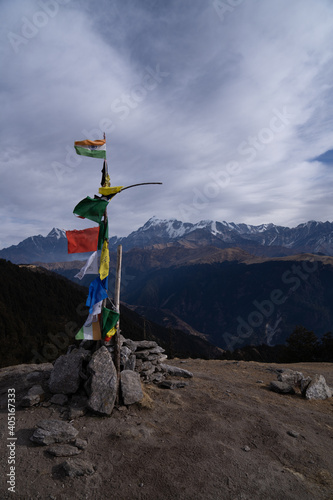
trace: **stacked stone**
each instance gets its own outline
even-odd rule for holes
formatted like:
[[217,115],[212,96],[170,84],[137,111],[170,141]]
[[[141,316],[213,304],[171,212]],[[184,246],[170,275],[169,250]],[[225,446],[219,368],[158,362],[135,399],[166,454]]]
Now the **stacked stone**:
[[145,382],[149,382],[160,383],[165,377],[165,373],[160,365],[167,359],[167,354],[164,354],[165,350],[154,341],[142,340],[144,341],[135,341],[122,338],[121,355],[121,369],[133,369],[140,374],[141,379]]
[[[19,373],[5,373],[0,381],[0,396],[6,396],[6,387],[13,385],[10,380],[16,380],[17,396],[21,398],[20,404],[27,407],[42,404],[46,406],[53,404],[68,406],[70,419],[84,415],[87,409],[102,415],[110,415],[114,406],[118,389],[118,380],[114,361],[115,345],[101,346],[93,341],[82,341],[79,347],[71,346],[66,355],[62,355],[55,361],[54,365],[48,364],[42,368],[37,365],[19,367]],[[184,387],[187,383],[168,380],[170,376],[188,378],[193,376],[191,372],[163,363],[167,358],[163,349],[154,341],[134,341],[121,336],[120,389],[123,405],[129,405],[141,401],[144,396],[141,383],[153,382],[162,387],[172,389]]]

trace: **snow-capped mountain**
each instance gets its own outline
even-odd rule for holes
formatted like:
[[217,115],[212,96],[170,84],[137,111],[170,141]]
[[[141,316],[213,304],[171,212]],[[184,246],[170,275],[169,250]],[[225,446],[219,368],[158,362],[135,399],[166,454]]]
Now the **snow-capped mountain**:
[[[294,228],[265,224],[257,226],[207,220],[203,220],[194,224],[173,219],[169,220],[152,217],[142,227],[125,237],[120,238],[116,236],[110,237],[110,250],[116,250],[118,245],[122,244],[125,251],[138,247],[139,248],[161,244],[176,243],[193,247],[209,245],[221,248],[238,247],[256,255],[265,256],[285,256],[298,253],[320,253],[333,256],[333,223],[311,221],[301,224]],[[0,250],[0,257],[16,263],[47,262],[56,262],[85,259],[87,254],[67,254],[67,241],[65,231],[54,227],[46,237],[39,235],[27,238],[17,245]]]
[[117,244],[122,243],[125,249],[136,247],[142,247],[161,243],[163,244],[182,240],[195,245],[204,245],[208,244],[222,248],[237,246],[253,253],[261,255],[287,255],[302,252],[321,253],[333,256],[333,223],[311,221],[299,225],[295,228],[277,226],[271,223],[257,226],[207,220],[201,221],[195,224],[182,222],[177,220],[165,220],[152,217],[140,228],[125,238],[121,238],[113,243]]

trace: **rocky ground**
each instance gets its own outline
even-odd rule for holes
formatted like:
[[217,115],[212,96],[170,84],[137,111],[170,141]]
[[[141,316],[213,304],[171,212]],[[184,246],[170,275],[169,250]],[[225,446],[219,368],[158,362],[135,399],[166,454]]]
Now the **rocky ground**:
[[[173,360],[167,362],[193,372],[193,378],[185,380],[185,387],[172,389],[160,388],[155,385],[143,384],[145,395],[141,404],[116,407],[110,417],[100,417],[86,414],[71,421],[81,439],[86,440],[88,445],[77,457],[93,464],[92,473],[79,477],[68,477],[62,465],[68,458],[51,456],[44,446],[39,446],[30,441],[37,423],[44,419],[64,419],[64,407],[54,404],[29,408],[16,408],[16,481],[15,494],[7,490],[6,475],[9,471],[7,440],[7,409],[1,411],[1,470],[0,498],[65,500],[69,499],[172,500],[224,499],[229,500],[332,499],[333,483],[333,398],[318,401],[305,399],[299,394],[278,394],[269,390],[269,383],[277,377],[275,370],[279,365],[250,362],[197,360]],[[328,363],[287,365],[306,375],[323,374],[329,386],[333,386],[333,365]]]

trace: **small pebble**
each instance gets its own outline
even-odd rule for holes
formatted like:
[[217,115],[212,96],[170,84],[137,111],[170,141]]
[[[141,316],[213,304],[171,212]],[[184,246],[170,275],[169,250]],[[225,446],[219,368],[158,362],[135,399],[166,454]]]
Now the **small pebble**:
[[289,430],[288,432],[287,430],[287,434],[291,436],[292,437],[296,438],[299,437],[299,433],[293,430]]
[[247,452],[251,451],[250,450],[250,447],[246,445],[247,446],[243,447],[243,450]]

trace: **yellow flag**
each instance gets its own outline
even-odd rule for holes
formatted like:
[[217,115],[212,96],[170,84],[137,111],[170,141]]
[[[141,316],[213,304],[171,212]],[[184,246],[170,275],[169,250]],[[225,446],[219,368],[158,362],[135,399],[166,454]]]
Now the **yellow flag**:
[[99,193],[105,196],[114,195],[115,195],[121,191],[123,187],[124,186],[116,186],[114,187],[107,186],[99,188]]
[[113,335],[117,332],[117,328],[116,326],[112,328],[111,328],[107,334],[106,335],[104,340],[107,341],[109,341]]
[[103,245],[101,253],[100,266],[99,271],[101,281],[102,280],[106,278],[109,274],[109,249],[107,240],[105,240],[103,244]]

